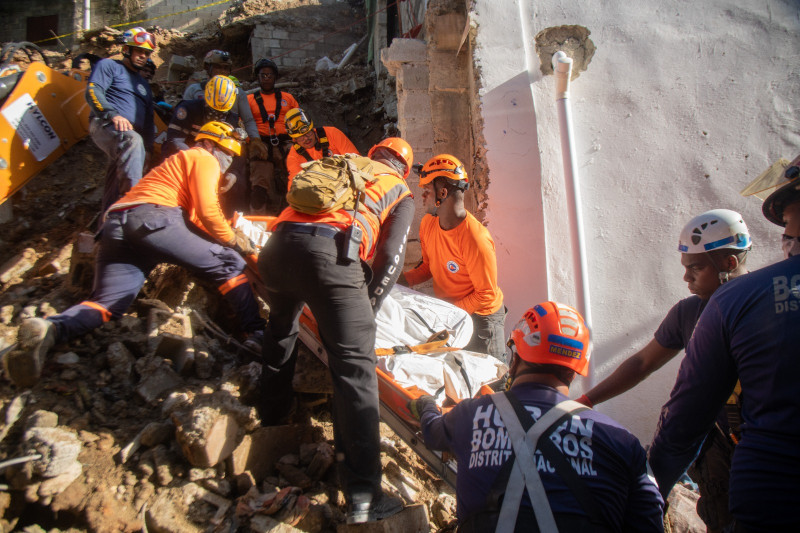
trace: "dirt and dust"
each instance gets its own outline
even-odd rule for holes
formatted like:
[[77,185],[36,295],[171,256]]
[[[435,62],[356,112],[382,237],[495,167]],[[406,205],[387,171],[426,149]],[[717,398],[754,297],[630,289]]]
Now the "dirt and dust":
[[[282,523],[283,530],[332,531],[343,524],[344,502],[334,469],[333,438],[326,369],[313,355],[301,348],[296,388],[303,390],[293,424],[273,429],[259,427],[256,411],[258,358],[239,345],[230,312],[215,294],[175,267],[157,267],[128,314],[83,337],[55,347],[49,354],[41,380],[31,389],[22,391],[0,376],[0,477],[0,531],[265,531]],[[28,317],[53,315],[88,296],[87,276],[76,274],[76,263],[90,257],[78,235],[90,229],[99,210],[106,157],[87,136],[11,198],[14,218],[0,227],[0,352],[12,346],[20,323]],[[361,52],[354,63],[338,71],[315,72],[313,64],[283,71],[281,80],[318,123],[340,127],[363,152],[391,130],[395,117],[387,115],[385,102],[376,96],[375,76]],[[299,8],[320,4],[310,1],[283,2],[250,0],[220,18],[227,21],[191,35],[168,29],[155,28],[160,47],[153,58],[159,67],[155,80],[163,83],[168,102],[177,103],[184,83],[166,84],[166,69],[172,54],[202,56],[212,47],[231,50],[235,67],[247,73],[252,60],[244,43],[232,39],[268,11],[288,6]],[[407,504],[422,502],[432,531],[446,527],[453,521],[455,501],[450,490],[387,426],[380,426],[385,489],[404,498]],[[121,50],[110,30],[87,36],[79,52],[119,58]],[[34,443],[53,451],[51,456],[12,467],[1,462],[27,453]],[[69,457],[56,475],[43,475],[41,466],[78,449],[77,457]],[[69,66],[72,58],[47,51],[51,65]]]

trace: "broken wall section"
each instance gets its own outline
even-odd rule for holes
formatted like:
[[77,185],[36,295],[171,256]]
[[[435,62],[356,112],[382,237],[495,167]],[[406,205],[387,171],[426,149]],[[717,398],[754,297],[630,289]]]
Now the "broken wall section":
[[[460,0],[435,0],[430,3],[425,17],[424,34],[430,36],[428,42],[414,39],[394,39],[391,46],[382,50],[381,61],[396,80],[397,86],[398,132],[413,148],[415,162],[422,164],[438,153],[449,153],[460,159],[465,167],[472,185],[466,199],[467,208],[481,219],[479,209],[485,196],[485,179],[474,174],[476,154],[473,137],[474,78],[471,63],[471,46],[464,29],[468,30],[465,4]],[[407,181],[415,194],[416,214],[410,233],[406,265],[416,265],[421,258],[419,247],[419,222],[424,214],[417,176],[412,174]],[[486,176],[483,170],[479,176]]]

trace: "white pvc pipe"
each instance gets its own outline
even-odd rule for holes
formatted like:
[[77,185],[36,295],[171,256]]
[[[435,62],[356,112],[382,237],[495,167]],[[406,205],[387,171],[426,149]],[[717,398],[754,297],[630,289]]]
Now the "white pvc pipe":
[[91,0],[84,0],[84,12],[83,23],[84,21],[83,28],[85,30],[91,30],[90,23]]
[[580,300],[578,307],[582,314],[587,325],[591,328],[592,321],[587,264],[578,168],[574,143],[571,109],[569,101],[569,88],[572,66],[572,60],[562,50],[553,55],[552,61],[556,79],[556,98],[558,110],[563,167],[567,184],[567,194],[573,196],[570,208],[571,227],[573,231],[573,252],[579,279],[578,296]]

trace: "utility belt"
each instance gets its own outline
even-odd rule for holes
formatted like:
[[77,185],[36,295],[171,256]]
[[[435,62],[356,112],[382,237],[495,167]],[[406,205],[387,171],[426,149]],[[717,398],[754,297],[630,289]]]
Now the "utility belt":
[[268,161],[274,162],[278,161],[282,162],[285,158],[291,146],[292,141],[290,136],[287,134],[272,134],[270,135],[260,135],[261,140],[268,146]]
[[308,234],[315,236],[320,236],[334,239],[337,246],[337,263],[346,265],[360,260],[359,251],[363,234],[363,232],[359,226],[352,224],[344,231],[338,229],[327,224],[315,223],[305,223],[283,222],[278,225],[275,229],[276,232],[282,232]]

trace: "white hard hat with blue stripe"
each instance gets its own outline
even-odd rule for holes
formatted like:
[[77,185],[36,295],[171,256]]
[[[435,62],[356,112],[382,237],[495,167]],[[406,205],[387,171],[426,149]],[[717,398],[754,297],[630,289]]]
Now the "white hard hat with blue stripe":
[[692,219],[683,229],[680,236],[678,250],[682,253],[702,253],[720,249],[748,250],[752,243],[748,229],[740,214],[734,211],[725,209],[714,209],[701,214]]

